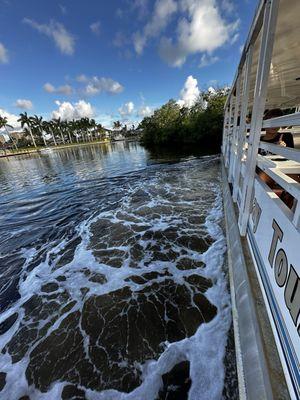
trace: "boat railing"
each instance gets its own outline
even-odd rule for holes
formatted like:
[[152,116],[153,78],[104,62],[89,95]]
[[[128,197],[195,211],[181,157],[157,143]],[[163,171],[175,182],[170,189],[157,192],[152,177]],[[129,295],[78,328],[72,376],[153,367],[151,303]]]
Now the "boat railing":
[[[276,0],[262,1],[254,21],[256,25],[251,30],[251,34],[247,41],[233,85],[225,106],[223,142],[222,151],[229,182],[232,186],[232,196],[239,208],[239,225],[241,236],[246,234],[248,222],[252,208],[253,188],[256,177],[257,158],[260,153],[266,152],[288,160],[289,170],[285,170],[287,163],[278,162],[272,167],[263,169],[265,173],[272,176],[272,179],[295,199],[295,215],[293,219],[295,226],[300,230],[300,208],[299,183],[291,178],[290,174],[300,174],[300,150],[284,147],[261,141],[261,136],[266,128],[300,127],[300,118],[299,105],[295,103],[294,108],[296,112],[267,120],[263,119],[267,101],[269,76],[272,68],[272,54],[274,45],[277,20],[280,1]],[[251,115],[251,124],[248,120],[249,110]],[[260,37],[258,43],[254,42]]]
[[[300,398],[300,354],[299,350],[300,324],[300,280],[299,257],[300,212],[300,97],[299,26],[300,4],[299,0],[261,0],[248,37],[234,81],[225,105],[222,150],[222,156],[226,174],[235,208],[240,235],[246,237],[255,266],[261,289],[264,294],[267,308],[287,383],[292,399]],[[276,273],[280,275],[286,272],[285,282],[279,282]],[[288,299],[291,282],[293,276],[294,291]],[[296,314],[291,317],[291,301]],[[295,149],[291,139],[288,133],[292,135],[295,145]],[[268,119],[273,114],[282,116]],[[276,143],[266,142],[271,137]],[[285,286],[289,281],[289,289]]]
[[279,155],[293,161],[300,163],[300,150],[292,148],[279,146],[280,145],[264,142],[260,142],[258,147],[262,150],[268,151],[271,153]]
[[[269,176],[288,193],[293,196],[296,202],[295,210],[294,223],[298,230],[300,227],[300,184],[288,175],[300,175],[300,149],[285,147],[275,144],[259,141],[259,152],[266,152],[280,157],[276,165],[268,165],[268,162],[264,162],[266,157],[258,155],[257,166]],[[283,126],[300,126],[300,113],[296,113],[263,121],[262,125],[262,129],[269,128],[280,128]],[[242,148],[242,165],[241,172],[243,179],[245,176],[245,160],[246,162],[250,141],[249,137],[245,136],[244,145]],[[233,149],[233,158],[237,157],[237,150],[238,142],[232,143]],[[241,199],[241,193],[240,178],[237,181],[237,189],[238,195],[237,199]],[[249,123],[246,127],[246,131],[249,131],[251,127]],[[263,130],[260,134],[264,134]],[[289,129],[292,133],[294,131]]]
[[[300,175],[300,150],[260,141],[259,144],[259,152],[267,152],[267,155],[257,155],[256,166],[267,175],[287,193],[294,198],[293,218],[293,222],[296,228],[300,230],[300,184],[297,180],[293,179],[292,175]],[[233,186],[234,199],[237,204],[239,209],[241,209],[241,201],[243,193],[243,189],[245,178],[247,174],[247,158],[249,154],[249,148],[250,142],[249,137],[246,137],[242,146],[242,151],[240,157],[239,175],[231,178],[231,182]],[[232,143],[231,150],[231,156],[229,160],[230,165],[228,167],[229,171],[233,171],[235,165],[239,162],[237,153],[238,151],[238,143]],[[266,121],[265,127],[278,127],[274,121]],[[289,120],[292,120],[292,114]],[[254,177],[257,178],[257,172]]]

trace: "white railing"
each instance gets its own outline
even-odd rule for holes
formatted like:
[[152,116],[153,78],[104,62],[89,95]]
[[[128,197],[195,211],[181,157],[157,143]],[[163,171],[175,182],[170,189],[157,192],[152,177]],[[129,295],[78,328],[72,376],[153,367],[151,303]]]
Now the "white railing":
[[[300,163],[300,154],[300,150],[286,147],[283,147],[278,145],[265,142],[260,142],[259,144],[259,148],[274,154],[279,155],[290,160]],[[300,164],[299,163],[299,166],[300,168]]]
[[[267,156],[257,155],[255,166],[264,172],[275,182],[295,199],[295,205],[292,211],[293,216],[292,221],[296,228],[300,230],[300,184],[289,175],[295,174],[300,175],[300,150],[281,146],[264,142],[259,142],[259,149],[269,152]],[[247,159],[241,160],[240,158],[239,166],[240,170],[238,176],[235,176],[233,191],[233,198],[235,202],[237,202],[240,213],[243,212],[242,207],[243,190],[245,185],[245,181],[249,173]],[[243,157],[247,157],[247,150],[242,152]],[[248,143],[246,139],[244,143]]]
[[[222,152],[228,180],[232,185],[232,197],[237,206],[239,231],[242,236],[247,236],[255,263],[259,281],[265,300],[288,387],[293,399],[299,398],[299,375],[294,372],[298,367],[294,360],[299,360],[299,339],[300,319],[292,320],[286,297],[286,288],[279,287],[275,271],[275,264],[269,258],[273,243],[275,221],[282,229],[282,238],[278,240],[277,267],[280,274],[284,271],[283,261],[278,256],[284,254],[286,258],[286,274],[290,263],[290,275],[292,269],[300,277],[298,250],[300,227],[300,150],[262,141],[262,136],[265,130],[276,128],[275,133],[291,132],[295,139],[300,131],[300,106],[294,103],[295,113],[267,120],[263,119],[266,107],[269,79],[280,0],[261,0],[257,13],[243,52],[236,76],[225,106],[225,113]],[[292,344],[282,343],[282,336],[287,332],[292,334]],[[271,97],[277,90],[269,90],[269,104],[275,103]],[[296,351],[290,359],[289,348]],[[251,114],[251,123],[246,119],[248,113]],[[281,6],[281,12],[285,14],[285,7]],[[278,316],[272,311],[279,309]],[[272,306],[274,297],[276,306]]]
[[[243,57],[231,91],[226,103],[222,152],[228,173],[228,179],[233,187],[233,199],[239,206],[239,226],[241,235],[245,235],[252,206],[254,183],[256,176],[256,168],[258,164],[258,155],[260,149],[294,162],[293,166],[289,165],[289,169],[284,168],[284,163],[271,167],[267,167],[268,163],[266,158],[263,171],[267,174],[280,186],[296,199],[293,222],[298,229],[300,229],[300,205],[299,184],[287,175],[287,173],[300,173],[300,150],[292,149],[261,141],[262,129],[269,128],[295,126],[300,126],[300,112],[263,121],[265,107],[276,25],[279,4],[279,0],[267,0],[260,12],[256,27],[246,44]],[[249,109],[249,93],[254,42],[257,38],[261,30],[261,41],[256,76],[251,123],[246,125],[246,116]],[[241,85],[242,74],[244,79]],[[259,163],[262,167],[261,157]]]
[[289,126],[300,126],[300,111],[295,113],[281,116],[276,118],[270,119],[263,121],[263,125],[262,123],[263,128],[275,128]]
[[270,177],[278,184],[290,194],[299,202],[300,200],[300,184],[277,168],[271,168],[268,166],[263,162],[258,161],[258,167],[263,171]]

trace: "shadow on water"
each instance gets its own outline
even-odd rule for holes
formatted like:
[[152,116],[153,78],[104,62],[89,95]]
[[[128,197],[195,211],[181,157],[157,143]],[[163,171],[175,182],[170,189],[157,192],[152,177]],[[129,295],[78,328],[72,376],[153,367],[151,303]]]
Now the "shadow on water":
[[206,146],[200,145],[188,145],[178,146],[180,145],[174,146],[169,146],[161,147],[157,146],[145,147],[149,154],[149,160],[155,163],[162,162],[176,162],[192,157],[197,158],[207,156],[215,155],[216,153],[215,148],[210,148]]
[[[235,398],[236,386],[224,390],[224,356],[231,320],[227,284],[223,269],[225,242],[220,225],[222,221],[218,156],[199,157],[200,153],[183,152],[151,153],[134,142],[119,142],[113,144],[76,147],[45,154],[0,161],[1,194],[0,213],[0,349],[0,397],[17,399],[28,395],[33,400],[45,393],[48,399],[90,398],[92,391],[101,400],[141,400],[186,399],[189,392],[191,399],[199,398],[199,392],[203,399]],[[234,381],[235,369],[233,365],[230,376],[226,370],[225,382]],[[227,366],[234,356],[227,350]]]

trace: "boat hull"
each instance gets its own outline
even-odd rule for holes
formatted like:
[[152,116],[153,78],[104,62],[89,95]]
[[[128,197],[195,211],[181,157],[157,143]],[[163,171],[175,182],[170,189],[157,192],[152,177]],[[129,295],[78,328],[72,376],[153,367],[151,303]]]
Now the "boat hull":
[[257,178],[255,182],[253,208],[248,224],[247,237],[267,309],[269,317],[289,388],[291,393],[295,393],[295,398],[300,398],[300,327],[299,323],[300,303],[300,235],[292,222],[291,212],[267,186]]

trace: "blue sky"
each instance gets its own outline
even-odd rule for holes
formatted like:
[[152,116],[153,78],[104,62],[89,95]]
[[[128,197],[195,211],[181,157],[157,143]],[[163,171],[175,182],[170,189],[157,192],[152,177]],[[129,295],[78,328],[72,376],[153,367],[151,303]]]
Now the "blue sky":
[[69,118],[84,115],[91,116],[108,126],[112,120],[137,121],[171,98],[187,102],[200,91],[212,86],[222,86],[231,84],[240,56],[240,50],[244,43],[256,8],[256,1],[239,0],[77,0],[0,0],[0,112],[9,116],[12,122],[15,115],[25,110],[34,114],[40,114],[47,118],[58,116]]

